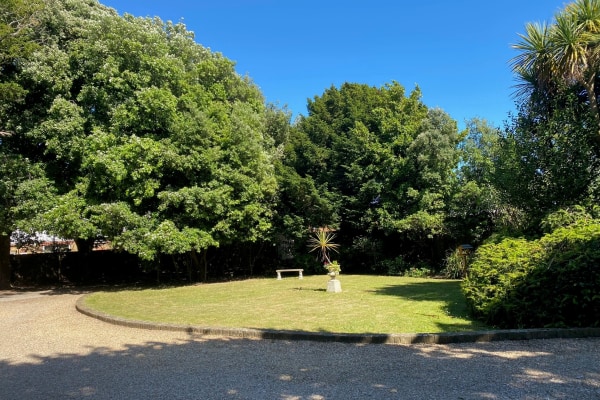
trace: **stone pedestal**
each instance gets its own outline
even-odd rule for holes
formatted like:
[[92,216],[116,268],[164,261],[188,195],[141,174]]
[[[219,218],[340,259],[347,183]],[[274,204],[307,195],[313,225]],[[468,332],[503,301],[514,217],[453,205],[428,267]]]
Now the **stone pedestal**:
[[339,293],[342,292],[341,286],[341,282],[339,280],[335,279],[332,279],[328,281],[327,292],[335,293]]

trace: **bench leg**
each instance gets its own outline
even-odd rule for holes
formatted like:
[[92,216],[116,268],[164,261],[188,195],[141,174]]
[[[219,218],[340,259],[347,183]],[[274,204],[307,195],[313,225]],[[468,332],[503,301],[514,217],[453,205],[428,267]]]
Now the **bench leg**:
[[277,280],[281,280],[282,279],[281,274],[280,272],[277,272]]
[[299,279],[303,279],[303,275],[302,271],[299,271]]

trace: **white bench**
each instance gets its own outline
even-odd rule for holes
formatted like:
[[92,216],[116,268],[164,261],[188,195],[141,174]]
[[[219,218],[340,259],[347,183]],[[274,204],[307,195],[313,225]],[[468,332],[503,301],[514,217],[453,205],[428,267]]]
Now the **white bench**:
[[277,280],[281,280],[282,279],[281,274],[283,272],[298,272],[299,274],[299,279],[303,279],[303,269],[278,269],[280,270],[276,270],[277,276]]

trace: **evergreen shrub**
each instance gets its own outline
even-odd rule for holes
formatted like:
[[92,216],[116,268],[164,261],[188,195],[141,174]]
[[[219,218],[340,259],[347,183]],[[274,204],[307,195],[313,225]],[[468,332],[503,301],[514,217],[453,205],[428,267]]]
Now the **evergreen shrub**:
[[579,327],[600,326],[600,220],[581,219],[566,227],[560,227],[537,240],[507,238],[497,243],[483,245],[476,252],[467,277],[463,282],[462,289],[472,313],[490,325],[507,328],[566,327]]
[[411,264],[406,261],[402,256],[398,256],[393,259],[385,259],[379,262],[376,268],[376,272],[391,276],[402,276],[407,271],[411,268]]

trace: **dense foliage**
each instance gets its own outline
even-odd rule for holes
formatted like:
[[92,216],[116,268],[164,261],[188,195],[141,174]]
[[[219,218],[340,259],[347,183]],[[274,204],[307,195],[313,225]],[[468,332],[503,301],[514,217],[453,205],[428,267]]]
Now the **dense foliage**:
[[42,165],[55,197],[51,208],[30,215],[19,221],[20,228],[46,231],[66,237],[75,238],[83,251],[100,235],[110,240],[114,246],[151,261],[161,254],[193,254],[224,243],[255,241],[268,230],[276,183],[272,159],[275,155],[273,139],[267,135],[267,112],[261,92],[248,79],[237,74],[231,61],[200,46],[183,25],[147,18],[123,17],[94,1],[57,0],[48,2],[38,17],[41,27],[35,39],[44,45],[20,62],[7,79],[26,90],[22,99],[5,99],[0,106],[0,122],[11,135],[3,139],[2,146],[30,162]]
[[371,271],[387,258],[395,258],[402,254],[414,261],[423,258],[430,261],[437,257],[429,249],[438,247],[450,234],[446,221],[448,205],[456,188],[454,169],[459,159],[457,147],[459,136],[455,121],[439,109],[428,109],[421,101],[418,87],[406,97],[404,87],[395,82],[378,88],[360,84],[345,83],[339,88],[331,87],[308,103],[308,115],[299,120],[285,149],[284,166],[295,171],[295,188],[302,186],[310,190],[310,198],[314,198],[316,190],[319,200],[310,203],[318,206],[320,200],[327,206],[315,208],[320,212],[315,219],[314,206],[310,209],[295,208],[297,218],[339,229],[339,239],[346,265],[363,272]]
[[[526,24],[526,32],[515,47],[520,52],[513,60],[513,68],[520,81],[517,90],[520,108],[496,139],[484,148],[488,156],[481,159],[487,169],[496,202],[506,213],[508,224],[495,224],[496,234],[477,250],[463,288],[473,312],[489,323],[503,327],[595,326],[600,323],[600,281],[598,271],[600,252],[600,223],[595,206],[600,198],[599,186],[600,168],[600,117],[597,100],[599,93],[597,82],[600,65],[598,55],[600,32],[600,0],[577,0],[558,12],[551,24]],[[515,238],[525,234],[529,239]],[[502,226],[510,228],[498,232]]]
[[501,143],[502,147],[499,164],[503,166],[497,185],[507,194],[507,198],[514,205],[519,205],[528,215],[532,225],[536,225],[545,215],[560,208],[586,202],[595,203],[599,198],[598,186],[600,147],[600,116],[597,99],[600,93],[597,83],[600,70],[599,46],[600,32],[600,0],[576,0],[557,12],[552,23],[531,23],[526,25],[526,33],[520,36],[521,40],[514,46],[518,53],[513,59],[513,69],[520,81],[516,93],[520,102],[520,110],[508,126]]
[[[505,328],[536,327],[597,326],[600,322],[600,275],[597,270],[600,263],[600,221],[587,214],[584,218],[580,216],[566,226],[561,226],[537,240],[516,239],[508,238],[481,246],[476,253],[467,278],[463,283],[463,291],[474,314],[489,324]],[[554,221],[569,221],[563,216],[571,213],[562,211],[552,217]],[[554,226],[551,221],[548,226]]]
[[600,193],[598,189],[600,166],[599,149],[591,138],[589,113],[578,97],[565,89],[560,96],[554,98],[551,112],[530,103],[523,106],[521,111],[507,128],[504,136],[499,139],[500,150],[496,162],[495,186],[503,194],[505,201],[527,214],[530,226],[537,226],[544,216],[562,207],[568,207],[576,204],[596,202]]
[[514,71],[520,79],[518,94],[523,95],[539,105],[547,105],[566,85],[584,98],[590,117],[590,138],[600,146],[600,114],[596,81],[600,70],[600,60],[598,56],[600,32],[600,0],[577,0],[568,4],[556,14],[552,23],[530,23],[526,25],[526,33],[519,36],[522,40],[513,47],[520,53],[512,59]]
[[[0,288],[6,288],[10,286],[9,254],[10,248],[10,233],[14,230],[18,212],[13,212],[12,208],[19,205],[29,199],[28,193],[32,193],[36,197],[39,193],[40,185],[44,186],[41,166],[31,161],[14,151],[15,149],[8,145],[12,132],[8,131],[0,117]],[[12,101],[22,101],[27,91],[23,87],[12,79],[20,64],[39,47],[39,43],[34,39],[40,28],[38,17],[42,9],[42,1],[5,0],[0,9],[0,115],[3,111],[4,103]],[[26,190],[38,186],[36,190]]]
[[[81,251],[88,251],[97,237],[107,238],[115,247],[154,261],[162,254],[188,254],[197,265],[199,253],[220,245],[255,241],[294,242],[297,247],[295,262],[302,262],[299,254],[305,253],[307,233],[321,226],[336,229],[343,260],[351,271],[401,273],[415,267],[425,270],[437,266],[448,248],[462,242],[480,241],[494,228],[498,209],[489,179],[457,173],[459,164],[474,171],[486,162],[471,145],[458,146],[464,136],[457,131],[456,122],[440,109],[428,109],[422,102],[419,88],[408,94],[396,81],[379,87],[350,83],[331,88],[308,102],[308,113],[291,126],[288,112],[266,105],[258,89],[246,78],[236,75],[232,61],[197,44],[183,25],[153,19],[119,15],[95,1],[53,0],[30,12],[40,29],[27,29],[27,39],[42,46],[28,47],[3,75],[3,80],[22,89],[22,97],[4,98],[0,105],[1,127],[11,134],[2,142],[2,150],[41,174],[7,178],[14,192],[27,179],[17,201],[11,196],[4,211],[12,222],[3,224],[4,230],[46,231],[76,240]],[[469,138],[490,128],[479,122]]]

